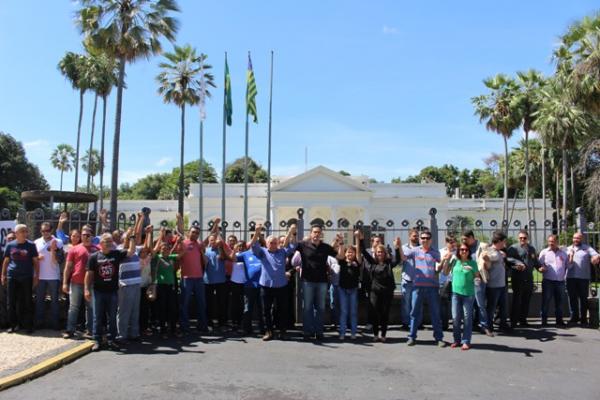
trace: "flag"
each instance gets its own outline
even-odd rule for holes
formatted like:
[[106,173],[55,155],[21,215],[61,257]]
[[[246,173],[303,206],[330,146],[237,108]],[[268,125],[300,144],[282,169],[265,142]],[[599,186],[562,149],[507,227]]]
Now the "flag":
[[203,61],[205,56],[202,53],[200,56],[200,83],[199,104],[200,118],[203,122],[206,117],[205,103],[206,97],[206,86],[205,81]]
[[225,60],[225,93],[224,106],[226,118],[226,122],[228,126],[232,126],[232,102],[231,87],[231,83],[227,58]]
[[257,114],[256,101],[257,90],[250,56],[250,52],[248,55],[247,87],[246,98],[247,114],[253,116],[253,122],[256,123],[258,122]]

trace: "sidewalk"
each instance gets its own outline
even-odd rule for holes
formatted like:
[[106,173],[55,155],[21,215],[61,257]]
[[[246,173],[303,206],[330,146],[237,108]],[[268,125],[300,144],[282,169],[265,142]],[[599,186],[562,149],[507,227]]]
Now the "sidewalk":
[[0,380],[0,391],[11,386],[44,374],[72,360],[85,354],[91,350],[91,342],[83,340],[64,340],[59,331],[51,330],[40,330],[29,336],[20,332],[11,334],[4,332],[0,333]]

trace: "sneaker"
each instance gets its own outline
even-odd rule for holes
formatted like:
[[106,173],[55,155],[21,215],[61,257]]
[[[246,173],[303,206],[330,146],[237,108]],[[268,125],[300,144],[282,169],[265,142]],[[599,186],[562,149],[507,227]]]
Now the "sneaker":
[[269,331],[268,330],[262,338],[263,341],[270,341],[273,337],[272,333]]
[[447,343],[445,341],[441,340],[439,341],[437,341],[437,345],[439,348],[443,348],[447,347]]
[[72,332],[64,332],[62,335],[63,338],[66,339],[71,339],[75,337],[75,334]]
[[414,339],[410,338],[409,338],[407,342],[407,346],[414,346],[416,345],[416,341]]
[[456,348],[460,346],[460,344],[456,342],[453,343],[449,346],[452,348]]
[[100,351],[101,347],[100,342],[96,341],[94,341],[94,343],[91,349],[92,352],[95,352]]
[[14,333],[18,330],[14,327],[9,327],[7,331],[7,333]]
[[357,336],[356,338],[356,334],[352,334],[350,337],[350,339],[354,341],[355,339],[356,341]]
[[90,331],[86,331],[82,336],[83,340],[84,339],[90,340],[93,339],[93,336],[91,332]]
[[345,339],[345,335],[340,334],[339,336],[339,340],[342,341],[346,340]]
[[494,333],[488,328],[484,328],[484,330],[483,330],[485,335],[489,337],[494,337]]
[[285,341],[287,338],[286,332],[285,331],[281,331],[278,335],[278,339],[282,341]]
[[465,343],[461,346],[461,350],[464,351],[466,351],[470,349],[470,345],[466,343]]

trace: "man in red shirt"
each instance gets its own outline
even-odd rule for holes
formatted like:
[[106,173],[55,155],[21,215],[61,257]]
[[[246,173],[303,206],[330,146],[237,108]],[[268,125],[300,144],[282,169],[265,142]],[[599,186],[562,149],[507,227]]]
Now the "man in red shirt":
[[93,233],[91,227],[86,225],[82,229],[81,237],[82,242],[70,249],[67,255],[67,260],[65,265],[62,289],[65,294],[69,294],[69,306],[66,331],[63,335],[64,338],[72,338],[75,332],[80,309],[85,302],[86,312],[86,334],[91,336],[93,329],[93,311],[92,302],[85,301],[84,297],[84,282],[86,271],[86,266],[89,256],[99,250],[96,246],[92,244]]

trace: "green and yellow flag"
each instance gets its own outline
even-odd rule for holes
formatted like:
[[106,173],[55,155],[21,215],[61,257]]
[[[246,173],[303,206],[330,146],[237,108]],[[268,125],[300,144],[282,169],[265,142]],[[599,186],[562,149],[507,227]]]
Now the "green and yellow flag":
[[227,56],[225,59],[225,87],[224,110],[226,118],[226,122],[228,126],[232,126],[232,103],[231,82],[229,70],[227,60]]
[[247,86],[246,100],[247,108],[247,114],[253,116],[253,122],[256,123],[258,122],[257,114],[256,101],[257,90],[250,55],[249,51],[248,56]]

